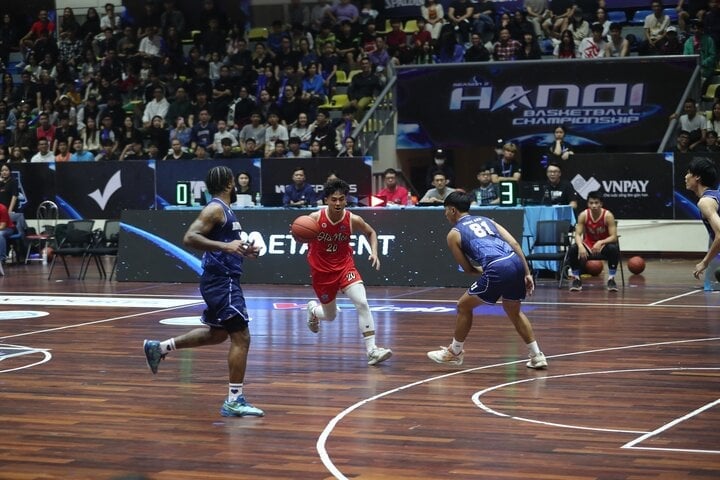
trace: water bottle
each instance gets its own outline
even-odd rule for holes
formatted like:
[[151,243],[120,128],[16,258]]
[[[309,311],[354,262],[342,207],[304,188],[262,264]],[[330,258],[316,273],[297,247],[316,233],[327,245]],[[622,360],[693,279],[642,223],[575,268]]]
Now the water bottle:
[[254,202],[256,207],[260,207],[262,206],[261,201],[261,195],[258,191],[255,195],[255,197]]
[[17,259],[16,252],[13,245],[11,245],[8,254],[7,259],[7,263],[9,263],[13,264],[17,262]]
[[720,281],[718,277],[720,277],[720,271],[716,276],[716,272],[720,267],[720,253],[711,261],[707,268],[705,272],[704,287],[704,291],[720,291]]
[[42,250],[41,255],[42,263],[43,265],[47,265],[47,247],[43,247]]
[[411,190],[408,190],[407,197],[406,207],[410,207],[414,206]]

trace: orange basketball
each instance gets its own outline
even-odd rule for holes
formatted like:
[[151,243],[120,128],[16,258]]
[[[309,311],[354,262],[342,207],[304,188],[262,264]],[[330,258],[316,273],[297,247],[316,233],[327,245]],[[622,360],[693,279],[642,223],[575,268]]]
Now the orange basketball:
[[47,260],[51,262],[54,256],[54,249],[51,247],[46,247],[46,252]]
[[627,262],[628,269],[634,274],[639,274],[643,272],[646,266],[643,258],[639,256],[632,256]]
[[295,219],[291,227],[291,232],[296,241],[304,243],[310,242],[316,238],[320,231],[319,225],[314,219],[307,215],[303,215]]
[[585,269],[587,273],[593,276],[598,276],[602,272],[603,268],[603,262],[599,260],[588,260],[585,265]]

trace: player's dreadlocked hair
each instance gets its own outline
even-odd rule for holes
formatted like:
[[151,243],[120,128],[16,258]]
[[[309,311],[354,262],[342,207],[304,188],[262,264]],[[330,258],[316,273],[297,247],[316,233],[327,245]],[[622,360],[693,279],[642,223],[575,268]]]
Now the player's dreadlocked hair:
[[222,192],[226,188],[229,183],[234,182],[234,175],[231,169],[225,166],[217,166],[209,170],[205,182],[208,192],[212,195],[216,195]]

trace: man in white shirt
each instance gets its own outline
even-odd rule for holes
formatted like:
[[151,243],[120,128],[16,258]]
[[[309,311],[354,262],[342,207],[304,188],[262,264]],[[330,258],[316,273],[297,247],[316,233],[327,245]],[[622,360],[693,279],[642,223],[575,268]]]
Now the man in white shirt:
[[49,150],[49,144],[46,138],[42,138],[37,141],[38,151],[31,159],[30,162],[33,163],[47,163],[55,161],[55,157],[54,153]]
[[121,32],[121,21],[119,16],[115,14],[114,10],[115,6],[111,3],[107,3],[104,8],[105,10],[105,15],[102,16],[100,20],[100,29],[102,32],[106,28],[111,28],[114,34],[117,34]]
[[667,30],[671,23],[670,19],[663,11],[663,6],[660,1],[654,0],[651,4],[652,13],[645,18],[644,25],[644,39],[638,47],[638,53],[641,55],[656,55],[660,54],[659,48],[661,44],[661,40],[665,37]]
[[268,115],[268,125],[265,131],[265,155],[268,156],[275,150],[275,143],[277,140],[281,140],[285,143],[287,143],[289,139],[288,131],[287,128],[279,123],[279,116],[277,112],[271,111]]
[[223,152],[221,141],[225,138],[230,139],[231,143],[231,147],[234,148],[238,145],[238,141],[235,135],[231,132],[227,131],[227,125],[226,121],[221,119],[217,121],[216,125],[218,130],[214,135],[213,141],[214,151],[217,152]]
[[595,22],[591,26],[591,36],[584,38],[580,43],[578,50],[581,57],[586,59],[593,58],[604,57],[607,43],[605,41],[602,36],[603,28],[600,23]]
[[153,91],[154,99],[147,104],[145,108],[142,120],[145,128],[149,127],[154,116],[159,116],[165,120],[169,107],[169,103],[164,95],[164,91],[162,87],[156,87]]
[[156,26],[149,27],[148,36],[147,36],[141,40],[138,50],[141,56],[156,59],[161,56],[162,38],[157,34],[158,30]]

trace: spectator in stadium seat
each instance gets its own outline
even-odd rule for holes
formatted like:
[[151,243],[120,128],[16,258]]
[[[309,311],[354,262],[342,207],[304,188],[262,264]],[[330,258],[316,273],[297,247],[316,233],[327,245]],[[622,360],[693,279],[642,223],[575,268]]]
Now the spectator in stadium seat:
[[702,89],[705,90],[708,82],[712,76],[717,65],[716,48],[714,41],[710,35],[705,34],[704,24],[699,20],[693,19],[689,21],[691,36],[685,41],[683,55],[699,55],[700,59],[701,77]]
[[311,126],[312,132],[310,139],[311,143],[316,140],[320,145],[320,156],[334,156],[338,153],[335,149],[336,145],[335,138],[337,133],[329,121],[329,113],[322,109],[318,111],[315,120]]
[[432,38],[436,43],[440,37],[442,29],[445,23],[445,14],[442,3],[438,2],[435,0],[425,0],[424,4],[421,8],[421,14],[427,23],[425,27],[428,32],[430,32]]
[[520,163],[517,157],[518,155],[518,149],[516,145],[512,143],[503,144],[502,157],[494,167],[492,171],[492,179],[493,183],[497,183],[501,181],[521,181],[522,171]]
[[361,72],[354,75],[348,88],[347,93],[350,102],[357,110],[357,116],[361,118],[365,109],[372,101],[375,95],[380,92],[382,86],[380,78],[373,72],[371,63],[368,58],[363,58],[360,62]]
[[472,29],[472,16],[474,12],[474,5],[468,0],[453,0],[448,7],[447,18],[459,44],[466,44],[469,40],[469,35]]
[[708,0],[678,0],[677,6],[675,8],[678,13],[678,26],[682,32],[687,32],[687,25],[691,19],[703,20],[703,17],[706,12],[708,4]]
[[625,38],[622,37],[622,26],[618,23],[612,23],[609,28],[609,34],[608,41],[605,48],[605,57],[625,57],[629,55],[630,49],[629,41]]
[[574,0],[554,0],[549,4],[550,14],[541,25],[545,34],[546,38],[559,38],[561,33],[567,30],[568,23],[574,11]]
[[493,59],[496,61],[510,61],[515,60],[519,57],[522,46],[519,42],[511,37],[509,28],[504,27],[499,30],[499,40],[493,45]]
[[524,33],[521,42],[522,47],[519,53],[518,60],[540,60],[542,57],[542,52],[533,31],[529,31]]
[[548,7],[548,0],[524,0],[523,5],[527,15],[527,19],[532,23],[536,38],[541,38],[543,35],[542,23],[552,15]]
[[705,143],[698,145],[694,151],[697,152],[713,153],[720,152],[720,146],[718,143],[718,133],[712,130],[709,130],[706,135],[706,139]]
[[570,205],[575,211],[577,208],[577,194],[570,183],[562,178],[562,172],[560,163],[550,163],[546,168],[546,175],[547,179],[543,186],[543,194],[542,205]]
[[468,193],[474,198],[472,205],[481,205],[499,204],[500,201],[498,185],[492,182],[492,168],[488,165],[482,165],[478,171],[476,177],[480,185]]
[[580,57],[585,59],[589,59],[603,57],[605,54],[607,44],[602,35],[602,26],[598,23],[594,23],[591,27],[591,36],[583,38],[579,45],[578,49]]
[[360,17],[358,8],[349,0],[341,0],[331,8],[327,13],[327,17],[337,26],[341,24],[345,21],[349,21],[355,31]]
[[707,119],[705,115],[699,115],[697,111],[697,106],[694,99],[690,98],[685,100],[683,109],[684,113],[679,116],[674,112],[670,117],[670,119],[678,118],[679,129],[688,133],[689,137],[689,150],[693,150],[698,145],[704,143],[707,130]]
[[182,37],[185,32],[185,26],[186,24],[184,14],[176,8],[175,0],[164,0],[163,3],[164,11],[160,17],[160,25],[163,36],[167,33],[170,27],[174,27],[179,36]]
[[683,55],[684,46],[681,41],[680,41],[676,26],[670,26],[667,30],[665,37],[658,42],[659,55]]
[[676,144],[674,148],[674,153],[690,153],[689,144],[690,146],[690,137],[689,132],[681,130],[678,134],[676,140]]
[[199,145],[205,149],[212,149],[212,144],[214,135],[217,131],[217,127],[211,120],[210,112],[205,107],[199,111],[199,121],[193,125],[191,137],[191,148],[195,151]]
[[667,30],[671,23],[670,18],[663,13],[663,6],[660,1],[655,0],[650,4],[653,12],[646,17],[643,25],[644,31],[644,40],[639,43],[638,50],[639,55],[656,55],[660,53],[659,48],[662,39],[666,36]]
[[160,87],[156,87],[153,92],[154,97],[152,101],[148,103],[145,107],[142,119],[144,128],[149,127],[154,116],[159,116],[163,119],[165,119],[170,105],[166,98],[165,99],[164,89]]

